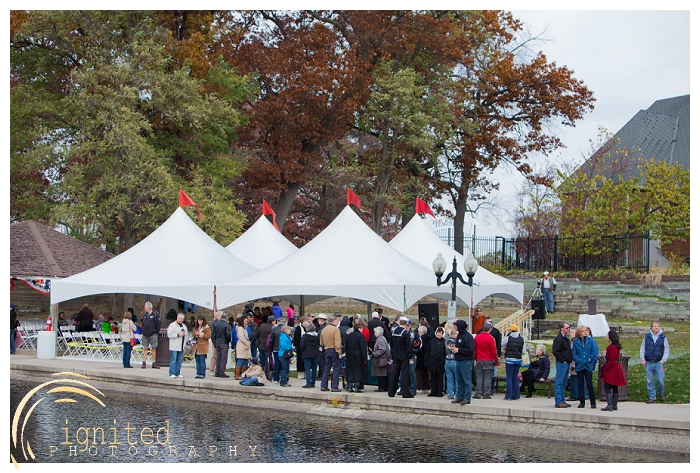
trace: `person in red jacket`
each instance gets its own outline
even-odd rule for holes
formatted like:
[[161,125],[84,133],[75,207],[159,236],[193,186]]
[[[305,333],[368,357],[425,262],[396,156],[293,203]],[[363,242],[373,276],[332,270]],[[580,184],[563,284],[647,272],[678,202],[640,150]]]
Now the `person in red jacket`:
[[486,322],[483,326],[483,330],[474,338],[475,354],[476,386],[476,391],[473,397],[475,399],[490,399],[491,386],[494,367],[498,366],[498,353],[497,355],[495,340],[490,333],[493,327],[491,323]]
[[619,395],[618,390],[618,386],[626,386],[626,382],[624,370],[619,361],[621,346],[617,333],[611,330],[605,337],[610,343],[606,349],[606,361],[601,371],[601,377],[604,383],[604,387],[606,395],[607,406],[600,410],[607,411],[617,410],[617,404]]

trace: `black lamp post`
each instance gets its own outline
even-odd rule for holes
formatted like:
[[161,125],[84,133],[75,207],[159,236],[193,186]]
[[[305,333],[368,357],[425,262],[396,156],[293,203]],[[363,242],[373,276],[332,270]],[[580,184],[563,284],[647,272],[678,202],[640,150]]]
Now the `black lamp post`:
[[[466,282],[457,270],[457,261],[455,256],[453,260],[453,265],[452,272],[447,275],[443,281],[441,279],[446,269],[447,263],[440,252],[437,257],[433,262],[433,269],[437,279],[437,286],[441,286],[451,280],[451,300],[456,311],[456,282],[458,278],[463,284],[473,287],[473,278],[479,266],[477,259],[470,253],[464,262],[464,269],[468,279]],[[471,328],[471,319],[469,325]]]

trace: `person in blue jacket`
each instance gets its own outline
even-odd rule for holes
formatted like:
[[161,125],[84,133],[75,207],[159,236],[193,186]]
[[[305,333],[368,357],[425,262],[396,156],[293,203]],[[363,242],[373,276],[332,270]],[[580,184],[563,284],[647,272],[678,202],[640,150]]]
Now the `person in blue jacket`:
[[293,350],[293,347],[291,335],[291,327],[284,325],[281,328],[278,356],[280,363],[280,387],[292,387],[289,383],[289,370],[291,359],[286,359],[282,356],[286,350]]
[[598,360],[599,350],[597,344],[591,335],[588,327],[582,325],[576,328],[576,337],[574,340],[572,350],[572,356],[579,381],[578,388],[579,403],[578,408],[585,408],[584,380],[588,388],[590,402],[591,408],[596,409],[596,396],[592,381],[592,373],[595,369],[596,364]]

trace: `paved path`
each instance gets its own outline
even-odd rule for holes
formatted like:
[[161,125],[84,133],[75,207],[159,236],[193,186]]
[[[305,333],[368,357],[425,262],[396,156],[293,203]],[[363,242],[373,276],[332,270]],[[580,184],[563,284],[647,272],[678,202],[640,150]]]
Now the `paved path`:
[[209,375],[204,379],[194,379],[195,368],[186,366],[182,368],[183,379],[169,379],[167,368],[156,369],[123,368],[120,362],[94,361],[59,358],[51,360],[37,359],[33,353],[10,356],[11,379],[44,381],[50,379],[53,373],[71,371],[89,376],[100,389],[135,392],[151,392],[156,396],[165,394],[186,398],[201,399],[202,393],[223,394],[220,402],[233,403],[232,398],[247,397],[246,405],[259,405],[267,408],[310,412],[319,415],[349,418],[367,418],[366,410],[373,410],[372,419],[402,424],[413,424],[522,437],[539,438],[622,448],[663,451],[690,454],[690,404],[648,404],[636,402],[620,402],[618,411],[609,412],[599,411],[606,403],[598,401],[598,409],[572,407],[564,409],[555,409],[553,397],[539,396],[512,401],[503,400],[501,393],[489,400],[473,400],[469,406],[455,406],[446,398],[433,398],[421,393],[412,399],[389,398],[386,393],[374,393],[371,385],[363,394],[322,392],[318,389],[303,389],[304,380],[290,379],[291,388],[282,388],[272,382],[262,387],[242,387],[234,378],[221,379]]

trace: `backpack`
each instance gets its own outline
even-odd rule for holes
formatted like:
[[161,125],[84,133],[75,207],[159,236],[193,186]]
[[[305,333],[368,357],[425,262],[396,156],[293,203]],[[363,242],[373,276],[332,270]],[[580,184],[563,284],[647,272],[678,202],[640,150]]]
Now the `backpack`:
[[266,342],[265,348],[268,353],[272,351],[273,345],[273,335],[271,331],[268,335]]
[[238,341],[237,330],[237,325],[236,327],[235,325],[231,331],[231,348],[234,349],[235,349]]

